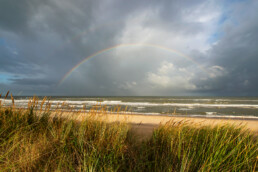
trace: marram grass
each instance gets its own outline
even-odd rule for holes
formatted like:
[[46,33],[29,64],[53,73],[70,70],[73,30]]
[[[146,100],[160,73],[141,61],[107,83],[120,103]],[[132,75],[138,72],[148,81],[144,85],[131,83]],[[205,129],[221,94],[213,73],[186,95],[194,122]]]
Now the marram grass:
[[192,127],[193,124],[188,124],[184,122],[180,123],[175,123],[171,122],[159,127],[154,132],[151,139],[146,143],[145,147],[149,147],[151,151],[146,155],[150,164],[146,166],[148,170],[154,169],[154,171],[255,171],[255,168],[257,160],[257,150],[258,146],[255,137],[249,132],[241,127],[237,127],[232,125],[226,125],[211,127],[212,126]]
[[[0,171],[257,171],[257,162],[258,150],[257,137],[242,126],[238,127],[232,125],[200,126],[182,121],[178,123],[172,121],[155,129],[152,136],[148,139],[141,142],[135,140],[134,133],[130,130],[130,126],[124,122],[118,123],[109,123],[96,117],[97,113],[108,115],[104,109],[99,109],[95,108],[90,111],[87,117],[80,121],[70,118],[62,118],[62,112],[54,111],[50,111],[51,104],[44,99],[40,104],[35,97],[28,105],[28,109],[19,109],[15,108],[14,104],[10,107],[4,107],[0,105]],[[73,115],[78,115],[77,111],[70,114]],[[42,106],[46,101],[46,106]]]

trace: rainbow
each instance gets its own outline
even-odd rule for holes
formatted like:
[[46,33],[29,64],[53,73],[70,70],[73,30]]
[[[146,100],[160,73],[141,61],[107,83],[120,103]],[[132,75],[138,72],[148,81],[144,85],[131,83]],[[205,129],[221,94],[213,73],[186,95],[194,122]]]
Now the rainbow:
[[81,65],[85,62],[91,58],[95,57],[102,54],[118,48],[123,47],[141,46],[147,47],[156,48],[170,52],[171,52],[179,56],[183,57],[187,59],[193,63],[203,71],[207,73],[208,73],[205,69],[191,58],[184,54],[176,50],[170,48],[155,44],[141,43],[132,43],[128,44],[118,44],[111,47],[106,48],[96,52],[85,58],[80,62],[77,64],[67,72],[59,82],[57,85],[59,86],[63,84],[63,83],[71,74],[74,71]]

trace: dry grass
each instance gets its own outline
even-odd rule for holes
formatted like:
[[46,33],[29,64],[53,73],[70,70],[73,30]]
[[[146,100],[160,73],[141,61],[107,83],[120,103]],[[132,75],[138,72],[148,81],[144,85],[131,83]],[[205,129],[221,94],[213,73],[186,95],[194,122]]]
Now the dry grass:
[[[257,171],[256,165],[257,161],[258,146],[256,137],[250,132],[244,128],[231,125],[214,126],[216,127],[206,126],[196,127],[186,121],[176,122],[171,121],[161,126],[154,131],[151,138],[141,142],[136,142],[134,133],[130,130],[130,126],[126,122],[114,123],[108,123],[103,117],[108,116],[106,108],[98,105],[92,108],[84,118],[79,122],[75,118],[80,116],[80,111],[76,112],[70,109],[70,115],[63,118],[61,109],[65,104],[56,107],[55,110],[50,110],[51,104],[46,97],[41,102],[35,97],[29,101],[28,108],[24,110],[15,108],[15,101],[11,94],[12,106],[8,107],[4,107],[0,104],[0,167],[1,171]],[[118,113],[121,109],[114,110]],[[6,99],[9,93],[9,91],[5,97]]]

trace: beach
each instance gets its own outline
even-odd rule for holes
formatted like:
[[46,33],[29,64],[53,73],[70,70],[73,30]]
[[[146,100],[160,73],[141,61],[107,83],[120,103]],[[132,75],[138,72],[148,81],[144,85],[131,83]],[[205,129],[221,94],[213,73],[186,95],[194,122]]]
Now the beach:
[[[206,126],[211,125],[211,126],[227,124],[232,124],[237,126],[242,125],[246,126],[246,129],[248,129],[253,132],[257,135],[258,133],[258,121],[256,120],[242,120],[226,119],[222,119],[202,118],[182,117],[177,117],[157,116],[151,116],[135,115],[131,115],[128,122],[132,125],[132,129],[139,138],[145,139],[149,138],[152,134],[153,130],[159,126],[159,124],[165,124],[165,123],[170,121],[177,122],[186,121],[193,124],[193,125],[197,127],[200,126]],[[112,115],[111,119],[116,120],[117,117],[113,116]],[[122,117],[118,119],[122,120]]]
[[[197,127],[206,126],[213,126],[218,125],[229,124],[237,126],[244,126],[249,130],[258,135],[258,120],[246,119],[241,120],[239,119],[223,119],[192,117],[175,117],[155,115],[150,115],[128,114],[110,114],[108,113],[103,115],[96,113],[94,117],[95,118],[101,120],[103,120],[110,123],[120,122],[124,122],[128,123],[131,127],[133,132],[140,138],[140,140],[149,138],[153,133],[154,129],[159,127],[160,124],[165,124],[169,122],[176,122],[174,123],[186,122],[193,126]],[[80,120],[79,121],[88,116],[88,113],[79,113],[76,115],[72,115],[76,118],[74,119]],[[61,115],[65,117],[71,118],[72,114],[65,112]]]
[[[177,172],[184,167],[187,161],[187,169],[194,169],[190,171],[202,171],[202,169],[209,169],[206,171],[221,171],[227,169],[226,171],[239,171],[243,170],[248,171],[252,171],[256,168],[257,136],[258,131],[257,124],[257,120],[222,119],[174,116],[137,114],[129,113],[104,111],[105,109],[93,109],[88,112],[75,110],[65,111],[63,109],[51,110],[49,105],[46,109],[35,108],[36,100],[30,105],[30,109],[21,109],[13,107],[0,107],[0,126],[2,139],[0,149],[3,153],[3,162],[0,166],[1,169],[13,171],[19,169],[23,169],[20,171],[34,171],[39,168],[45,168],[49,171],[55,171],[55,169],[62,169],[59,171],[69,171],[69,169],[88,169],[88,167],[94,165],[94,171],[110,171],[107,169],[121,169],[118,171],[160,171],[160,169],[167,171],[173,167]],[[236,161],[239,162],[235,166],[230,165]],[[219,161],[209,161],[211,157]],[[209,165],[215,162],[217,165],[214,167]],[[246,128],[241,127],[245,124]]]

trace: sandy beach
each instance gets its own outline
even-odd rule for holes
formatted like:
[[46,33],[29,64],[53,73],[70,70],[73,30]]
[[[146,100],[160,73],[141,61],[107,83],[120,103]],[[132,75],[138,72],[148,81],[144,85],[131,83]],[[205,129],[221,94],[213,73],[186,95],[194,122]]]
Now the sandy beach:
[[[129,118],[129,122],[131,123],[132,129],[139,137],[140,139],[142,136],[142,139],[150,137],[154,129],[160,124],[164,124],[169,121],[172,120],[175,122],[186,121],[190,123],[193,123],[193,125],[200,126],[211,125],[213,126],[219,124],[233,124],[237,126],[241,125],[245,125],[247,129],[251,130],[253,132],[257,135],[258,133],[258,121],[254,120],[244,120],[226,119],[222,119],[202,118],[182,117],[178,117],[158,116],[151,116],[135,115],[131,115]],[[115,115],[114,117],[110,117],[115,119]]]
[[[207,125],[226,124],[243,125],[244,125],[249,129],[255,132],[258,132],[258,120],[254,120],[244,119],[243,120],[237,119],[222,119],[206,118],[186,117],[177,117],[150,115],[151,116],[145,115],[138,115],[132,114],[128,115],[122,114],[108,114],[103,116],[98,116],[102,119],[105,119],[109,121],[109,122],[126,121],[127,123],[141,125],[154,125],[158,126],[160,124],[164,124],[172,120],[175,122],[186,121],[190,123],[197,124],[197,126],[200,125]],[[83,113],[79,115],[82,119],[85,114],[87,117],[87,113]]]
[[[202,126],[211,125],[211,126],[223,124],[233,124],[237,126],[243,125],[244,126],[248,129],[253,132],[257,135],[258,133],[258,120],[254,120],[226,119],[221,119],[207,118],[185,117],[179,117],[161,116],[153,115],[149,116],[145,115],[133,114],[127,115],[129,114],[107,114],[105,115],[99,115],[95,116],[96,118],[107,121],[111,123],[116,122],[125,122],[131,125],[133,131],[142,139],[147,138],[151,136],[154,129],[158,127],[160,124],[164,124],[170,121],[176,122],[185,121],[189,123],[192,123],[195,127]],[[79,113],[76,119],[80,120],[84,118],[89,115],[86,113]],[[73,114],[66,113],[63,113],[62,115],[69,117]]]

